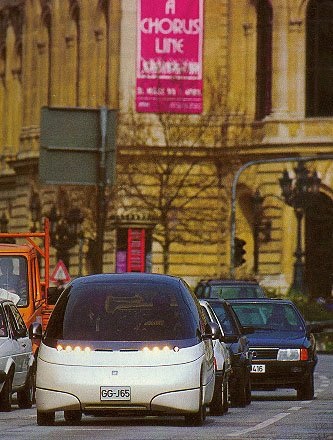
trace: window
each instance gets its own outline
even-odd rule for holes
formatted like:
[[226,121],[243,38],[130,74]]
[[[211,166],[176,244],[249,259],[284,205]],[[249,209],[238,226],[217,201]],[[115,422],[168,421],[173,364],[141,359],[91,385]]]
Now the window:
[[18,256],[2,256],[0,259],[0,298],[9,299],[19,306],[25,307],[28,305],[27,284],[27,261],[24,257]]
[[10,322],[11,328],[15,338],[20,337],[27,336],[27,329],[25,324],[19,312],[15,306],[13,305],[7,305],[5,306],[8,318]]
[[256,119],[260,120],[271,113],[271,96],[272,74],[272,8],[268,0],[259,0],[257,3],[257,66],[256,81],[257,85],[256,94]]
[[46,333],[48,338],[71,340],[110,341],[144,341],[179,340],[195,338],[198,325],[198,316],[194,316],[186,301],[186,295],[183,296],[181,292],[167,286],[158,286],[148,283],[101,283],[103,282],[68,288],[60,298],[50,320]]
[[0,337],[7,337],[8,335],[6,324],[6,320],[4,312],[0,305]]
[[306,51],[306,116],[311,117],[321,117],[333,116],[333,13],[333,0],[312,0],[308,4],[306,30],[307,28]]

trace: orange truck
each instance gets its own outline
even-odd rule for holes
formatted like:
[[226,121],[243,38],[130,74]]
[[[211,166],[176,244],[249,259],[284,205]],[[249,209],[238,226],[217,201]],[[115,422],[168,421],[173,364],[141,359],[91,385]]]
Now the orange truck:
[[50,245],[49,220],[46,218],[44,222],[44,230],[40,232],[12,233],[13,232],[0,233],[0,298],[10,299],[16,304],[28,328],[35,322],[40,323],[44,331],[53,307],[49,294],[49,251]]

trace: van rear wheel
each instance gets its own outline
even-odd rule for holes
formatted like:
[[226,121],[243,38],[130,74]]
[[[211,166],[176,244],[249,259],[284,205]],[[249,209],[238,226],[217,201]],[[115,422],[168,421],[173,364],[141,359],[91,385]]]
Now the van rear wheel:
[[189,414],[185,416],[185,423],[191,426],[201,426],[205,420],[206,418],[206,405],[203,404],[203,390],[201,385],[200,389],[199,404],[199,408],[197,412]]
[[40,426],[51,426],[54,424],[55,418],[55,412],[41,412],[37,410],[37,424]]

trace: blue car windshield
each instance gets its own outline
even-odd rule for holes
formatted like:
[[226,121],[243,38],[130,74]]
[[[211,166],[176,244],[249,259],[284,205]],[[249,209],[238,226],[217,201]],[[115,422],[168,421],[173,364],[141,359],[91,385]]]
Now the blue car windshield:
[[304,324],[300,316],[291,304],[281,303],[246,303],[232,304],[232,306],[243,326],[252,326],[257,330],[282,331],[288,331],[286,332],[294,331],[298,332],[300,331],[304,332],[305,329]]
[[206,297],[214,298],[227,299],[237,299],[258,298],[265,297],[264,293],[260,286],[229,286],[213,285],[209,287],[210,291],[208,296],[207,294]]

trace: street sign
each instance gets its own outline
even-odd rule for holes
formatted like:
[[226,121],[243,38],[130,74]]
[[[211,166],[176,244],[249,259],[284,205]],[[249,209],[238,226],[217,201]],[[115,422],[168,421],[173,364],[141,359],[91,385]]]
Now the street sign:
[[105,184],[113,184],[115,179],[116,145],[115,135],[116,127],[116,111],[106,109],[105,127],[102,128],[101,115],[101,109],[43,107],[41,111],[41,124],[39,170],[39,176],[42,183],[49,184],[62,184],[95,185],[100,183],[100,165],[102,159],[105,169]]
[[71,279],[67,269],[63,261],[59,260],[55,268],[50,277],[50,279],[52,282],[64,284],[68,283]]

